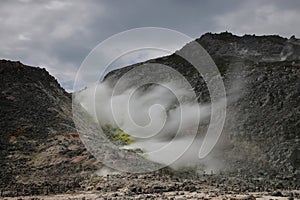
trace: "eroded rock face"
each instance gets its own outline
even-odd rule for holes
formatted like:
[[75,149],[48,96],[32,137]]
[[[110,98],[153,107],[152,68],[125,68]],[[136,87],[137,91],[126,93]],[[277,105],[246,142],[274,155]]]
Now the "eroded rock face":
[[92,157],[85,149],[79,138],[73,125],[71,107],[71,95],[64,91],[55,79],[44,69],[34,67],[30,67],[17,62],[2,60],[0,62],[0,105],[1,109],[0,114],[0,187],[1,193],[7,193],[7,196],[25,194],[66,192],[68,190],[78,188],[78,180],[82,179],[81,174],[90,172],[96,169],[96,161]]
[[234,158],[234,154],[242,156],[239,160],[247,159],[247,168],[258,173],[265,173],[274,176],[279,173],[286,176],[299,176],[299,164],[299,159],[294,156],[295,152],[299,151],[300,143],[299,137],[300,123],[299,113],[300,107],[299,102],[300,88],[298,87],[300,79],[300,68],[292,64],[292,62],[282,62],[278,63],[262,63],[255,66],[251,71],[245,72],[247,77],[244,81],[244,94],[238,101],[229,106],[229,112],[236,116],[233,121],[234,125],[227,124],[230,128],[230,136],[235,146],[231,153]]

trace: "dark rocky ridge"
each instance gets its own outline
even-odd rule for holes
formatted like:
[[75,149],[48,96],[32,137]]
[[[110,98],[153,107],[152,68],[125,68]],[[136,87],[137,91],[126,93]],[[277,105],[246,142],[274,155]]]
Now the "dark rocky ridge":
[[[262,36],[246,35],[241,37],[225,32],[220,34],[208,33],[195,40],[204,47],[216,63],[223,78],[227,92],[234,87],[240,87],[238,100],[229,104],[227,108],[227,117],[223,136],[229,138],[230,144],[227,150],[220,155],[219,159],[225,160],[229,169],[250,175],[261,175],[273,177],[281,176],[294,181],[299,187],[300,169],[300,157],[299,153],[300,147],[300,106],[299,102],[300,98],[300,40],[293,37],[288,39],[277,36]],[[176,54],[143,62],[110,72],[104,79],[113,86],[120,77],[128,71],[148,63],[158,63],[172,67],[182,74],[190,83],[200,97],[198,101],[203,102],[210,101],[209,94],[206,85],[201,76],[188,62]],[[179,51],[186,51],[193,53],[188,44]],[[139,74],[135,75],[147,80],[147,74]]]
[[220,34],[213,34],[209,33],[205,34],[195,41],[200,43],[208,52],[208,53],[214,57],[217,56],[234,56],[256,62],[270,62],[283,61],[300,60],[300,40],[293,36],[289,39],[284,38],[277,35],[265,36],[246,35],[242,36],[237,36],[232,34],[228,32],[224,32]]

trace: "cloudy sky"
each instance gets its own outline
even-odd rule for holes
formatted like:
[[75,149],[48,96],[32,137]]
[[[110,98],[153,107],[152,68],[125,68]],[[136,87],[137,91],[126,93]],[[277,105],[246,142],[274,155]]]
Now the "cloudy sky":
[[45,67],[53,75],[57,78],[64,88],[71,91],[75,74],[84,59],[93,48],[101,42],[114,34],[134,28],[143,27],[162,27],[179,31],[193,38],[199,37],[206,32],[221,32],[226,30],[238,35],[242,35],[246,33],[259,35],[266,34],[277,34],[287,37],[294,35],[300,38],[300,0],[294,0],[242,0],[186,0],[106,0],[70,0],[62,1],[50,0],[46,1],[32,0],[1,0],[0,5],[0,58],[4,59],[19,60],[28,65]]

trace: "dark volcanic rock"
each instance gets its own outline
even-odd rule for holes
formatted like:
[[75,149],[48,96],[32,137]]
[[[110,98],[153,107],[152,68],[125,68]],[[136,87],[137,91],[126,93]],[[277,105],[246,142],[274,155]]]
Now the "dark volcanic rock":
[[[231,94],[233,88],[237,88],[238,98],[229,101],[223,137],[229,144],[216,156],[226,162],[228,171],[221,175],[204,175],[193,180],[177,179],[167,175],[150,174],[146,175],[116,175],[114,179],[104,181],[101,177],[89,178],[83,175],[92,173],[98,164],[86,150],[79,139],[72,120],[71,103],[71,95],[65,92],[53,77],[44,69],[26,66],[18,62],[0,60],[0,172],[0,196],[8,196],[48,194],[72,192],[78,189],[95,190],[108,193],[109,198],[125,195],[149,194],[148,198],[157,198],[159,194],[171,192],[173,196],[188,193],[198,192],[208,185],[218,188],[215,192],[246,193],[252,191],[267,191],[271,193],[284,189],[299,189],[300,161],[299,155],[300,149],[300,103],[300,45],[299,40],[293,37],[288,39],[277,36],[260,36],[246,35],[241,37],[226,33],[217,34],[207,33],[197,40],[210,54],[221,72],[227,92]],[[167,65],[175,69],[189,81],[199,97],[199,102],[209,102],[210,99],[206,84],[200,74],[185,60],[176,54],[147,61],[143,63],[158,63]],[[106,76],[105,80],[112,85],[127,71],[143,64],[139,63],[134,65],[113,71]],[[147,80],[147,74],[135,74]],[[181,51],[194,51],[185,46]],[[209,186],[206,191],[211,191]]]
[[0,193],[9,196],[13,196],[23,194],[42,194],[59,193],[74,189],[79,187],[78,180],[82,179],[81,172],[85,170],[87,172],[96,169],[94,160],[81,143],[74,127],[72,119],[71,104],[71,95],[64,91],[55,79],[44,69],[26,66],[19,62],[15,62],[4,60],[0,60],[0,104],[1,108],[0,115],[0,169]]
[[300,60],[300,40],[293,37],[289,39],[283,38],[277,35],[265,36],[246,35],[242,36],[237,36],[232,34],[228,32],[224,32],[219,34],[213,34],[209,33],[205,34],[196,40],[213,56],[230,57],[232,56],[254,61],[257,63],[260,62],[268,62],[285,61]]
[[[299,186],[300,115],[300,86],[300,40],[293,37],[288,39],[277,36],[262,36],[246,35],[241,37],[226,32],[219,34],[207,33],[197,40],[207,51],[216,63],[223,78],[228,95],[229,103],[227,109],[227,117],[223,133],[223,138],[229,138],[228,148],[224,151],[220,152],[219,159],[224,160],[228,165],[228,170],[245,173],[251,176],[268,176],[273,177],[280,176],[285,179],[294,180],[295,184]],[[184,76],[190,83],[199,97],[199,102],[209,102],[210,98],[206,85],[201,76],[190,64],[178,55],[172,55],[147,61],[110,72],[104,79],[113,86],[120,77],[131,69],[139,67],[146,63],[157,63],[170,66]],[[187,45],[179,51],[195,52]],[[147,74],[138,73],[137,76],[147,79]],[[235,92],[236,97],[232,98],[231,92]]]

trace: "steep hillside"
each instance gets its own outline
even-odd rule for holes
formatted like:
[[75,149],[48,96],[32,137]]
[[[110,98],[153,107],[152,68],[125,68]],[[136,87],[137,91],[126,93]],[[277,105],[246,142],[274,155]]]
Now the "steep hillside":
[[[223,160],[226,164],[229,170],[252,176],[261,175],[273,177],[280,176],[293,180],[299,185],[300,169],[300,133],[300,106],[299,102],[300,90],[300,40],[293,37],[288,39],[277,36],[262,36],[246,35],[241,37],[226,32],[219,34],[208,33],[195,40],[204,47],[214,60],[220,71],[224,81],[229,101],[227,108],[227,117],[222,136],[229,141],[226,151],[219,152],[218,159]],[[147,61],[110,72],[104,79],[113,86],[119,78],[129,70],[147,63],[158,63],[170,66],[185,76],[200,97],[199,102],[210,102],[210,97],[204,80],[191,64],[176,54]],[[188,44],[178,52],[186,52],[193,55],[194,51]],[[135,75],[147,80],[147,74],[137,74]],[[230,94],[234,90],[236,97],[233,101]]]
[[54,78],[44,69],[24,65],[19,62],[0,60],[0,105],[1,109],[0,116],[0,181],[1,195],[34,194],[44,194],[70,191],[80,187],[79,182],[83,175],[96,169],[96,162],[92,157],[85,149],[79,138],[73,125],[71,107],[71,95],[65,92]]

